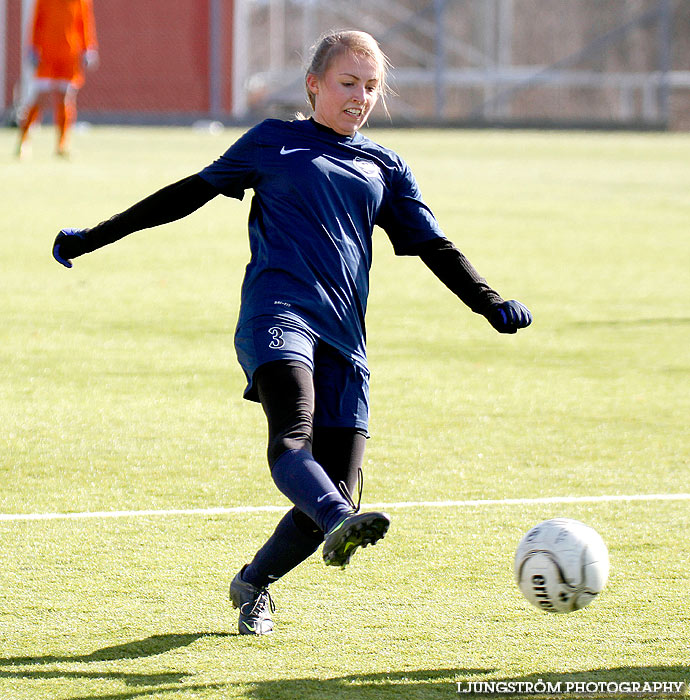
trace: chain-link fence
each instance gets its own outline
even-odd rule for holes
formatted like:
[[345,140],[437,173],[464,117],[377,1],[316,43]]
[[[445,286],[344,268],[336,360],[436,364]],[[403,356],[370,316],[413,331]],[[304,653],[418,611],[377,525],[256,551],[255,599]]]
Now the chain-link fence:
[[690,128],[690,3],[670,0],[431,0],[349,0],[341,3],[315,0],[244,0],[248,31],[246,67],[246,109],[260,115],[278,111],[288,113],[304,105],[303,72],[310,45],[319,34],[332,28],[361,28],[375,35],[394,65],[393,84],[398,94],[389,104],[394,123],[588,125]]

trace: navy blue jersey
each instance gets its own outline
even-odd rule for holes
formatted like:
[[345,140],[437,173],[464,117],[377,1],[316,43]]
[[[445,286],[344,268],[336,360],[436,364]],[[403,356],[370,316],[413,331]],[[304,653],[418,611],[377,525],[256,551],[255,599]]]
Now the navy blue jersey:
[[285,121],[269,119],[251,129],[199,175],[229,197],[242,199],[247,188],[254,191],[249,218],[251,258],[243,281],[239,325],[261,315],[280,315],[300,319],[320,338],[366,368],[365,319],[372,254],[372,235],[375,224],[386,231],[398,256],[408,254],[417,244],[444,236],[434,216],[422,200],[419,188],[407,164],[396,154],[358,133],[353,136],[340,135],[309,120]]

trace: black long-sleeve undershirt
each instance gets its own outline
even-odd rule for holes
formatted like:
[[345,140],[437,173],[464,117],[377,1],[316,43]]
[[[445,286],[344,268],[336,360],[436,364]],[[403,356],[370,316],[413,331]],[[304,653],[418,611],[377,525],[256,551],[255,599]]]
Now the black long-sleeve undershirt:
[[[118,214],[86,231],[82,239],[81,245],[78,253],[66,257],[72,257],[93,251],[118,240],[136,231],[169,223],[188,216],[218,195],[220,191],[196,174],[165,187]],[[79,245],[75,240],[75,247]]]
[[[82,235],[63,239],[63,257],[70,259],[93,251],[118,240],[136,231],[161,225],[186,217],[217,196],[221,192],[197,174],[195,174],[167,186],[149,196],[122,212],[84,231]],[[499,294],[490,287],[464,255],[446,238],[431,240],[417,246],[408,252],[419,257],[438,279],[442,282],[473,311],[485,316],[498,304],[504,302]]]
[[433,273],[442,282],[474,312],[486,316],[493,310],[496,305],[503,302],[502,298],[486,281],[478,272],[462,252],[458,250],[450,240],[443,238],[428,241],[413,248],[411,254],[419,256],[424,263]]

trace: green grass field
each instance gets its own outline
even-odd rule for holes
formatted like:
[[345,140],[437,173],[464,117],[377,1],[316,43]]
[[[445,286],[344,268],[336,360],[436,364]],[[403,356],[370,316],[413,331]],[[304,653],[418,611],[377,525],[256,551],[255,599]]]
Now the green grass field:
[[[386,503],[394,523],[383,544],[359,553],[345,572],[325,567],[316,556],[274,586],[277,632],[268,638],[240,638],[226,592],[230,579],[273,529],[278,512],[164,513],[147,512],[288,504],[271,483],[264,458],[265,429],[261,409],[240,399],[244,381],[231,347],[242,273],[248,258],[246,223],[248,203],[218,198],[186,220],[135,235],[75,262],[69,272],[52,261],[49,249],[59,227],[94,225],[169,182],[195,172],[221,153],[240,132],[213,135],[187,130],[95,128],[77,133],[71,163],[52,158],[53,131],[46,127],[34,138],[32,159],[19,163],[12,158],[15,131],[0,130],[0,165],[3,319],[0,342],[0,551],[0,700],[248,699],[252,700],[457,698],[457,682],[496,681],[552,683],[690,682],[690,436],[690,135],[429,131],[374,131],[370,135],[405,156],[445,231],[506,298],[518,298],[533,310],[534,325],[514,336],[502,336],[457,301],[417,259],[394,258],[384,233],[378,230],[369,312],[369,347],[372,370],[372,437],[367,447],[364,503]],[[598,529],[610,548],[611,574],[607,589],[589,608],[566,616],[543,614],[523,600],[512,578],[512,554],[523,533],[536,522],[556,515],[578,518]],[[120,517],[18,519],[21,514],[74,514],[128,510]],[[531,499],[639,495],[639,500],[540,502]],[[440,508],[406,502],[489,501]],[[587,697],[622,697],[606,690]]]

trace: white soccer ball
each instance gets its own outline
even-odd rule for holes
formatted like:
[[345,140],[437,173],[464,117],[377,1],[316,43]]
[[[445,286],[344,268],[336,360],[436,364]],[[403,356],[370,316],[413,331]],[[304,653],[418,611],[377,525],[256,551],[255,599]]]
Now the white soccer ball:
[[522,539],[517,548],[514,563],[514,571],[519,588],[527,600],[541,610],[556,613],[567,613],[584,608],[602,591],[607,582],[609,571],[609,560],[607,547],[599,534],[592,528],[576,520],[565,518],[555,518],[543,522],[531,528]]

